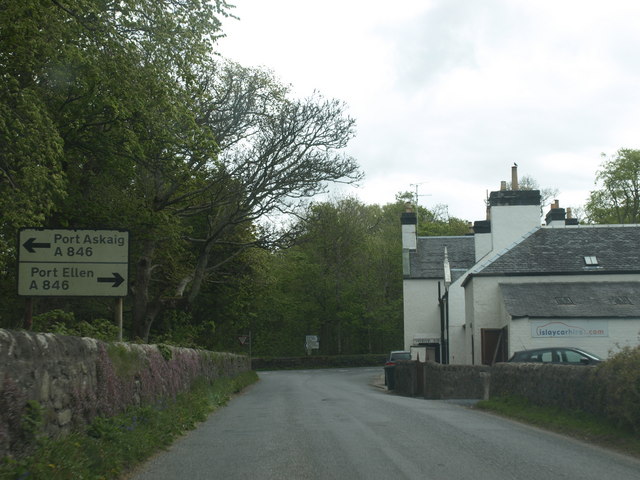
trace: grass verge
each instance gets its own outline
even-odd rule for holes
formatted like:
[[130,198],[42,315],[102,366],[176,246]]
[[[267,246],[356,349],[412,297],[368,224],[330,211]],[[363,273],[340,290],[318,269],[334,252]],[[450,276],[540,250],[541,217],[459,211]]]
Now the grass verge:
[[220,379],[211,384],[200,382],[190,391],[180,395],[174,400],[154,406],[137,407],[115,417],[98,418],[83,432],[71,434],[61,439],[38,438],[35,452],[28,457],[19,459],[5,458],[0,467],[0,479],[31,480],[97,480],[116,479],[159,450],[171,444],[175,439],[205,420],[210,413],[227,403],[232,394],[237,393],[257,380],[257,374],[252,370],[232,379]]
[[497,398],[479,402],[475,407],[485,410],[513,419],[605,447],[633,456],[640,457],[640,439],[637,434],[629,430],[620,428],[607,420],[582,412],[569,412],[556,408],[536,406],[521,398],[507,397],[505,398]]

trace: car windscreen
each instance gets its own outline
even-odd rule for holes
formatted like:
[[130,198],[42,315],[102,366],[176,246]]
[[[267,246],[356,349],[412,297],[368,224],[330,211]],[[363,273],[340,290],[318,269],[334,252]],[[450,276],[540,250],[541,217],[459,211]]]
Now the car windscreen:
[[391,359],[397,361],[407,360],[411,360],[411,354],[407,352],[408,353],[395,353],[391,354]]

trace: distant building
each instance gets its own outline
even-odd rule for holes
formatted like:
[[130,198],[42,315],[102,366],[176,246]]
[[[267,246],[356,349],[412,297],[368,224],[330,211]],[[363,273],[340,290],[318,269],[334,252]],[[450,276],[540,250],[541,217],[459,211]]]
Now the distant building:
[[540,192],[536,190],[517,190],[517,168],[512,168],[512,190],[502,189],[491,193],[488,200],[487,219],[473,223],[473,233],[460,237],[417,237],[417,215],[410,210],[402,214],[403,257],[404,333],[405,349],[413,351],[415,356],[443,363],[468,364],[491,364],[508,359],[514,351],[546,346],[578,346],[606,358],[624,345],[637,345],[640,341],[640,225],[580,225],[555,201],[541,226]]

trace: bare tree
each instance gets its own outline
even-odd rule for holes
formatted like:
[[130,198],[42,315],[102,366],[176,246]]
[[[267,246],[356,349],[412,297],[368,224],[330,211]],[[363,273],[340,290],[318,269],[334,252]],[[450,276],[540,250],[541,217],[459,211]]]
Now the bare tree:
[[204,283],[223,265],[247,248],[282,243],[288,236],[287,230],[272,228],[259,222],[273,215],[294,214],[303,200],[324,192],[330,182],[354,183],[363,177],[355,160],[340,152],[354,135],[354,120],[346,115],[344,103],[326,99],[316,93],[307,99],[290,99],[287,90],[267,72],[245,68],[229,63],[205,75],[194,104],[197,108],[196,124],[216,140],[215,148],[174,150],[170,161],[154,162],[147,167],[147,186],[153,193],[154,211],[172,216],[190,253],[183,256],[191,263],[179,266],[180,277],[164,275],[165,289],[156,289],[153,299],[150,293],[154,272],[162,268],[155,261],[161,241],[158,237],[149,236],[138,266],[136,286],[147,292],[136,292],[135,322],[140,336],[146,338],[157,314],[168,304],[190,305],[198,296]]

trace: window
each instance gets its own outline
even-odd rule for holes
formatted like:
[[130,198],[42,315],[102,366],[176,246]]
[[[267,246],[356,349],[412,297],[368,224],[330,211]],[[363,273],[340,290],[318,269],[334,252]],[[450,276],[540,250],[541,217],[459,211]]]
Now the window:
[[562,351],[563,362],[571,364],[578,364],[588,363],[588,359],[584,356],[576,352],[568,350]]
[[553,360],[551,351],[545,351],[547,352],[542,352],[539,356],[541,362],[546,363],[552,363]]
[[557,304],[562,305],[573,305],[574,303],[570,297],[565,297],[555,297]]
[[614,296],[610,299],[612,304],[619,305],[631,305],[633,304],[630,299],[626,296]]
[[584,256],[584,259],[585,265],[590,266],[598,266],[599,264],[598,260],[596,256]]

